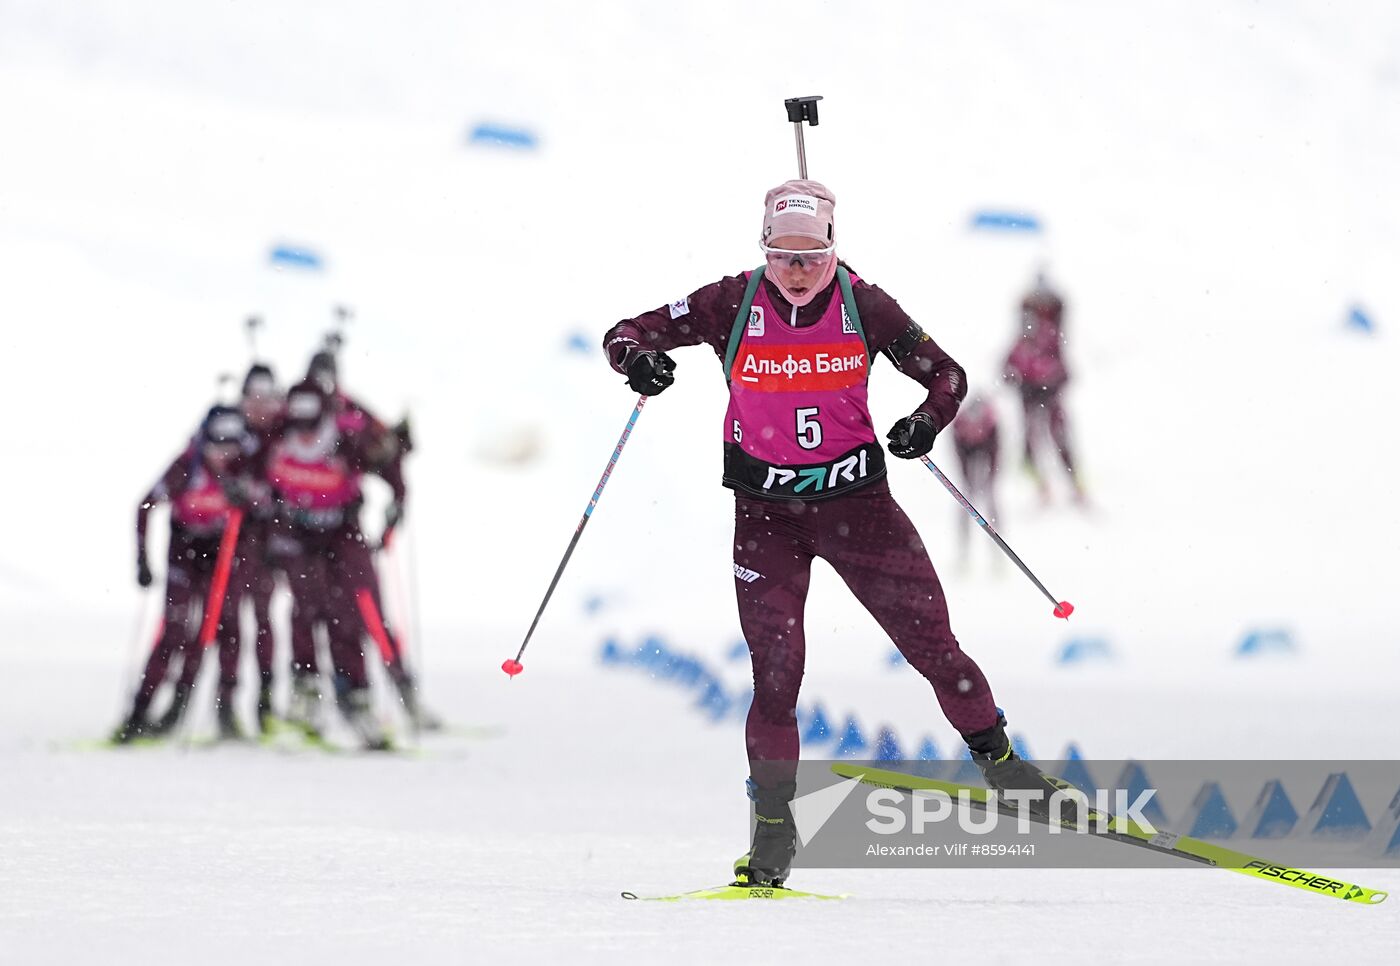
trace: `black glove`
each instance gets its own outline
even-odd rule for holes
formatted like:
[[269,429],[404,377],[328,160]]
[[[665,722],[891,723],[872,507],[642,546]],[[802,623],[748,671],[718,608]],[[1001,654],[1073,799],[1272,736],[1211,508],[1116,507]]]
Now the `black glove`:
[[648,350],[634,350],[629,351],[626,366],[629,387],[634,391],[649,396],[657,395],[673,384],[675,363],[666,353]]
[[397,440],[399,453],[406,455],[414,450],[414,442],[409,418],[406,414],[392,429],[393,433]]
[[138,553],[137,564],[137,581],[139,586],[143,588],[149,587],[153,582],[153,576],[151,571],[144,551]]
[[896,422],[887,435],[889,452],[896,457],[904,459],[914,459],[925,455],[930,452],[938,432],[929,416],[921,412],[917,412]]

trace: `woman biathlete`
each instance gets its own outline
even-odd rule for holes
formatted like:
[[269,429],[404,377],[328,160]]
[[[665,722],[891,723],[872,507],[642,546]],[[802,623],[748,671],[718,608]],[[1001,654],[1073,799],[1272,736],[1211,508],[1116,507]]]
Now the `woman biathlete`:
[[929,391],[924,403],[887,432],[889,453],[912,460],[928,453],[938,432],[950,424],[966,392],[965,373],[883,290],[861,279],[837,258],[833,194],[819,182],[797,179],[767,192],[761,242],[766,258],[763,268],[706,285],[689,297],[615,325],[603,339],[609,361],[634,391],[653,396],[673,384],[675,364],[666,351],[683,345],[708,344],[722,362],[731,393],[724,424],[724,485],[736,491],[734,569],[740,621],[751,655],[755,691],[745,730],[757,821],[750,851],[735,868],[739,884],[782,885],[792,865],[796,836],[791,810],[800,746],[795,710],[805,661],[804,608],[813,557],[826,559],[912,665],[931,683],[943,712],[964,738],[991,788],[1053,791],[1060,786],[1013,753],[987,680],[954,638],[938,577],[917,532],[889,491],[884,457],[866,404],[870,364],[878,353]]

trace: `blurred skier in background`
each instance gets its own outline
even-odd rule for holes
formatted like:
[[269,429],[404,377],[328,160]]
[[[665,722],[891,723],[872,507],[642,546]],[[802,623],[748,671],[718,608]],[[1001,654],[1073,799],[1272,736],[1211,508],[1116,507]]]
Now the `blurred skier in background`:
[[[959,411],[952,425],[952,435],[965,486],[965,494],[972,503],[982,509],[987,520],[995,525],[999,520],[996,497],[996,487],[1000,446],[998,417],[995,407],[986,395],[980,393],[973,396]],[[968,564],[972,523],[972,517],[958,509],[960,557],[963,567]],[[998,555],[994,557],[998,566],[1003,558]]]
[[250,444],[248,458],[254,469],[250,474],[265,489],[243,521],[239,546],[240,560],[236,579],[231,582],[233,613],[237,616],[245,599],[249,602],[255,628],[254,651],[259,677],[256,719],[259,732],[265,735],[271,731],[273,718],[272,695],[274,682],[275,638],[270,611],[280,569],[270,552],[269,541],[274,505],[268,492],[265,463],[272,445],[282,431],[284,399],[271,368],[264,363],[254,363],[248,370],[242,385],[241,408],[247,427]]
[[[306,378],[317,383],[330,400],[339,429],[364,439],[367,456],[378,465],[393,466],[394,473],[403,480],[403,459],[413,450],[413,440],[407,417],[391,428],[340,386],[335,348],[340,344],[338,336],[327,339],[327,346],[311,357]],[[424,706],[418,693],[417,683],[408,665],[400,636],[383,619],[382,594],[376,569],[375,578],[367,588],[373,607],[366,618],[366,624],[377,643],[387,672],[397,691],[406,713],[417,730],[436,730],[442,726],[441,719]],[[396,495],[387,506],[376,550],[387,549],[403,519],[405,507],[403,498]],[[305,638],[310,629],[302,627],[294,630]],[[305,616],[294,616],[294,623]]]
[[292,642],[293,694],[287,717],[312,737],[320,737],[320,688],[313,630],[321,625],[328,638],[336,703],[367,749],[388,749],[391,743],[372,712],[362,643],[364,634],[372,636],[388,661],[392,646],[378,601],[377,582],[371,551],[360,528],[361,479],[365,472],[380,476],[392,488],[394,505],[401,507],[406,496],[400,465],[358,422],[342,420],[334,399],[315,378],[306,378],[287,393],[283,433],[271,445],[266,470],[278,504],[272,524],[271,547],[288,575],[294,601]]
[[884,457],[866,404],[870,361],[882,352],[900,372],[927,388],[926,400],[887,432],[889,453],[908,460],[928,454],[938,433],[952,421],[966,392],[964,371],[881,289],[857,277],[836,255],[833,194],[822,184],[806,180],[788,182],[768,192],[760,241],[766,263],[757,270],[717,281],[676,302],[614,325],[602,340],[609,362],[639,394],[656,395],[674,383],[675,364],[666,350],[706,342],[722,361],[731,396],[724,424],[724,484],[736,491],[733,567],[741,624],[750,649],[755,692],[746,727],[750,793],[758,819],[749,854],[735,863],[736,884],[782,885],[797,848],[792,812],[799,741],[795,712],[805,659],[804,610],[813,558],[826,559],[914,667],[931,683],[943,712],[963,737],[991,787],[1052,791],[1061,787],[1015,755],[985,676],[954,638],[941,585],[919,535],[889,491]]
[[1005,363],[1003,378],[1019,389],[1024,417],[1024,465],[1035,481],[1043,504],[1050,501],[1051,489],[1037,454],[1048,443],[1053,445],[1058,459],[1065,468],[1077,503],[1085,503],[1085,492],[1076,471],[1070,441],[1070,432],[1062,395],[1069,376],[1064,360],[1064,301],[1041,273],[1020,304],[1020,331]]
[[[241,736],[233,708],[239,646],[237,611],[227,601],[208,600],[220,543],[239,489],[236,481],[245,457],[246,427],[240,411],[217,404],[208,411],[194,440],[168,468],[139,504],[136,522],[138,584],[148,588],[154,580],[147,558],[146,536],[149,511],[157,504],[168,501],[171,505],[163,626],[156,644],[147,661],[128,716],[113,735],[113,742],[124,743],[137,738],[161,736],[175,729],[184,714],[202,662],[203,648],[197,636],[206,606],[220,607],[221,614],[216,631],[220,654],[220,684],[217,698],[219,731],[224,738]],[[149,720],[150,705],[159,686],[170,675],[172,662],[179,662],[170,704],[158,720]]]

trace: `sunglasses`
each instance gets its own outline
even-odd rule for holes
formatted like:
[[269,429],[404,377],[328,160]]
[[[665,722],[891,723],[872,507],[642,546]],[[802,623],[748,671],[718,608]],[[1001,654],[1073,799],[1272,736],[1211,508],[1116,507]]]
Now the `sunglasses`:
[[822,267],[835,255],[835,246],[810,250],[795,250],[776,248],[760,243],[769,264],[775,267],[785,265],[795,267]]

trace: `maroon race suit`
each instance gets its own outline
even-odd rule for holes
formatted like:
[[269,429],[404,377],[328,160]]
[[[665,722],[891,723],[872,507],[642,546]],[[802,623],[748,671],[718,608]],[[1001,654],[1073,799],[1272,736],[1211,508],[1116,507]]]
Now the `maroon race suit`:
[[[795,712],[805,661],[804,611],[812,559],[822,557],[833,567],[914,668],[930,682],[947,719],[965,736],[997,726],[998,715],[989,686],[977,665],[962,651],[950,627],[944,593],[918,533],[892,497],[882,471],[821,499],[763,497],[730,476],[726,465],[726,484],[737,491],[733,563],[740,620],[751,654],[755,690],[745,732],[752,777],[761,788],[793,781],[800,752]],[[883,352],[901,373],[921,383],[929,392],[919,408],[939,430],[951,422],[966,391],[964,371],[880,288],[856,279],[853,294],[871,358]],[[705,342],[723,362],[746,286],[745,276],[735,275],[703,287],[685,299],[616,324],[603,338],[610,362],[621,373],[626,351],[635,347],[664,351]],[[841,296],[835,280],[805,306],[794,308],[769,279],[760,282],[771,311],[765,325],[802,327],[818,323]],[[762,430],[791,432],[790,426]]]
[[[157,731],[169,730],[181,717],[201,666],[203,653],[198,637],[223,534],[234,500],[229,493],[242,493],[240,482],[247,479],[248,465],[240,459],[218,475],[207,465],[197,439],[175,460],[141,502],[136,517],[137,550],[144,560],[148,513],[157,503],[169,501],[171,507],[165,606],[161,632],[148,659],[134,699],[130,721],[145,722],[153,696],[177,659],[180,665],[171,706]],[[239,640],[237,613],[231,603],[237,572],[237,551],[224,602],[214,604],[222,609],[216,632],[220,658],[219,700],[221,707],[230,704],[237,679]]]
[[[400,437],[360,402],[342,391],[336,390],[330,399],[339,432],[356,438],[368,464],[387,468],[383,478],[398,480],[388,518],[379,546],[387,546],[392,537],[394,527],[402,515],[406,488],[403,475],[403,459],[407,452]],[[411,715],[418,713],[414,681],[408,669],[401,638],[384,616],[382,593],[376,571],[371,568],[371,585],[366,588],[373,606],[361,614],[394,683]],[[314,612],[308,609],[294,609],[292,622],[293,640],[302,642],[302,656],[307,657],[309,642],[313,640],[315,627]],[[314,648],[311,648],[309,667],[314,668]]]
[[1083,491],[1075,472],[1068,418],[1061,396],[1070,376],[1064,360],[1063,300],[1042,282],[1025,297],[1021,305],[1021,331],[1006,360],[1002,378],[1018,387],[1024,416],[1024,463],[1040,484],[1042,497],[1048,497],[1048,485],[1041,474],[1037,453],[1049,442],[1069,475],[1077,496],[1082,499]]
[[261,483],[261,498],[253,501],[242,521],[238,551],[239,559],[237,571],[230,582],[230,606],[237,615],[245,599],[250,602],[255,629],[254,650],[260,681],[260,693],[269,692],[274,681],[275,639],[270,610],[281,568],[270,552],[270,527],[275,508],[266,479],[266,461],[273,442],[281,433],[280,423],[261,429],[249,424],[249,452],[247,460],[249,476]]
[[358,523],[362,500],[360,481],[364,472],[378,475],[390,485],[395,502],[401,505],[407,495],[398,459],[385,459],[382,444],[360,420],[347,419],[328,401],[326,413],[310,432],[287,428],[270,448],[265,470],[277,501],[269,540],[272,557],[285,569],[293,593],[292,666],[294,676],[304,679],[317,673],[314,628],[323,626],[328,639],[338,699],[369,687],[362,646],[363,634],[371,635],[389,664],[398,647],[384,620],[373,557]]

